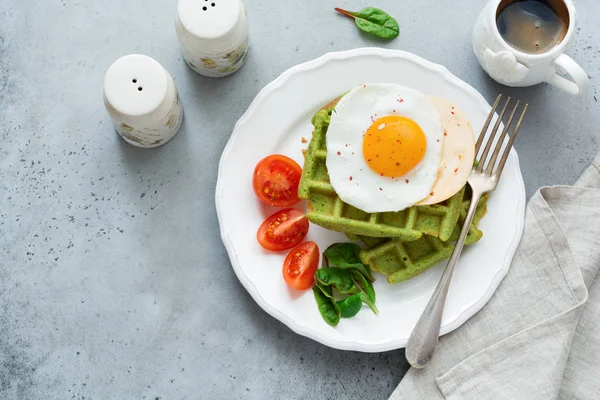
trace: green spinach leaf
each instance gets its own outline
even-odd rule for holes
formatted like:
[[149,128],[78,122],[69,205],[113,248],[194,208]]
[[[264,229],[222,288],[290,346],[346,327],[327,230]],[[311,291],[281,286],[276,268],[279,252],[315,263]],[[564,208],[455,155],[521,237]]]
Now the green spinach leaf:
[[368,296],[365,292],[360,292],[359,295],[362,301],[363,302],[370,307],[372,311],[376,314],[380,313],[379,312],[378,309],[374,303],[374,302],[371,301]]
[[371,7],[367,7],[357,12],[352,12],[338,8],[335,8],[336,11],[351,18],[353,18],[357,27],[365,32],[369,33],[384,39],[391,40],[399,35],[399,25],[395,19],[385,12],[379,9]]
[[315,287],[318,287],[323,293],[325,295],[330,298],[333,298],[332,289],[332,287],[330,286],[325,285],[319,281],[320,280],[315,279]]
[[355,280],[356,284],[360,287],[362,291],[366,293],[369,299],[373,303],[375,303],[376,297],[375,291],[372,283],[366,279],[363,275],[356,270],[352,270],[352,275]]
[[361,249],[359,245],[355,243],[335,243],[328,247],[323,253],[324,257],[327,261],[327,265],[332,265],[344,269],[356,268],[366,278],[372,282],[375,280],[370,270],[370,267],[362,263],[359,256]]
[[322,268],[329,267],[329,263],[327,257],[326,258],[325,253],[323,253],[322,258]]
[[320,288],[316,286],[312,287],[315,299],[317,303],[320,314],[327,324],[334,327],[339,323],[340,319],[340,309],[338,305],[331,298],[324,294]]
[[340,310],[340,314],[342,318],[350,318],[355,316],[359,312],[362,307],[363,303],[361,297],[361,292],[348,297],[342,300],[336,302]]
[[[327,248],[323,254],[322,268],[315,271],[313,291],[321,317],[331,326],[337,326],[341,318],[350,318],[359,313],[363,303],[370,307],[374,313],[378,315],[378,310],[375,304],[376,296],[372,282],[374,280],[369,267],[361,262],[359,257],[361,249],[356,243],[336,243]],[[348,295],[337,302],[339,295]]]
[[320,285],[331,286],[343,294],[355,294],[361,291],[361,290],[355,283],[350,271],[338,268],[329,267],[318,269],[315,273],[315,279]]

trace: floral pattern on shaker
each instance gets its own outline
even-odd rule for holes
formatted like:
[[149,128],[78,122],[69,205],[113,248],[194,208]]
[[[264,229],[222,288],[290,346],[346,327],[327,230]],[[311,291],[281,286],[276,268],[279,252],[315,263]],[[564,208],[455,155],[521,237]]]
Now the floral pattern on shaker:
[[247,59],[249,47],[248,44],[248,39],[246,39],[235,49],[226,53],[222,56],[216,57],[208,57],[200,58],[198,64],[188,62],[192,68],[197,69],[197,64],[202,69],[213,70],[215,74],[223,74],[235,71],[243,65]]

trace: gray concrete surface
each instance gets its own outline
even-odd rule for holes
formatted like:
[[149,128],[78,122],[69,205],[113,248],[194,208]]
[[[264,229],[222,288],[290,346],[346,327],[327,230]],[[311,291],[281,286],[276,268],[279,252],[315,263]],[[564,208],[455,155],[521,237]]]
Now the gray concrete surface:
[[[233,127],[259,90],[287,68],[332,51],[372,45],[407,50],[439,63],[481,91],[489,101],[501,90],[531,103],[532,108],[517,144],[528,196],[544,184],[571,184],[600,149],[598,87],[600,72],[600,4],[595,0],[577,0],[579,15],[576,43],[569,52],[591,75],[591,89],[581,98],[573,98],[545,85],[524,89],[507,89],[491,81],[478,66],[470,46],[471,29],[483,0],[405,2],[378,0],[371,3],[397,16],[402,36],[385,45],[358,33],[352,22],[334,13],[333,6],[360,9],[364,2],[310,0],[302,2],[245,0],[251,26],[252,53],[245,68],[229,78],[214,81],[192,73],[181,60],[173,22],[176,1],[110,0],[2,0],[0,12],[0,399],[290,399],[387,398],[407,368],[402,350],[373,355],[334,350],[297,335],[262,311],[244,290],[232,270],[220,240],[214,200],[218,160]],[[115,58],[137,51],[157,58],[174,75],[185,110],[184,128],[167,146],[151,150],[136,149],[119,140],[102,105],[102,81],[105,70]]]

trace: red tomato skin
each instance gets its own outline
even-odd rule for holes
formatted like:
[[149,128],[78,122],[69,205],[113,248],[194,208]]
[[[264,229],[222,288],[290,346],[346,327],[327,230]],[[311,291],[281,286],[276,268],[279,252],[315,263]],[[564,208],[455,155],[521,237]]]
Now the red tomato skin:
[[284,261],[283,268],[283,276],[286,283],[293,288],[300,290],[305,290],[311,288],[314,283],[314,275],[319,265],[320,254],[318,246],[315,242],[309,241],[300,244],[291,250]]
[[274,154],[264,158],[256,165],[253,176],[253,188],[258,198],[263,202],[271,206],[282,207],[288,207],[293,205],[300,201],[298,194],[298,188],[302,172],[302,168],[294,160],[284,155]]
[[302,211],[291,208],[287,208],[278,211],[267,218],[260,226],[257,232],[257,240],[262,247],[268,250],[275,251],[279,251],[291,249],[303,241],[309,229],[309,221]]

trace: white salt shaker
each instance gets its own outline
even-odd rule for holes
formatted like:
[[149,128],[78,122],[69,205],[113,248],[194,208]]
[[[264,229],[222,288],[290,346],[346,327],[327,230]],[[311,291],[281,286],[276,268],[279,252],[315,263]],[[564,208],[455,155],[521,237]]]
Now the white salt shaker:
[[210,77],[222,77],[232,74],[242,67],[248,57],[248,26],[246,13],[243,3],[239,0],[179,0],[176,21],[176,28],[183,57],[190,67],[199,74]]
[[144,55],[132,54],[120,58],[113,63],[106,72],[104,80],[104,103],[116,130],[126,142],[136,147],[147,148],[157,147],[166,143],[176,134],[182,124],[183,112],[173,78],[163,66],[152,58]]

